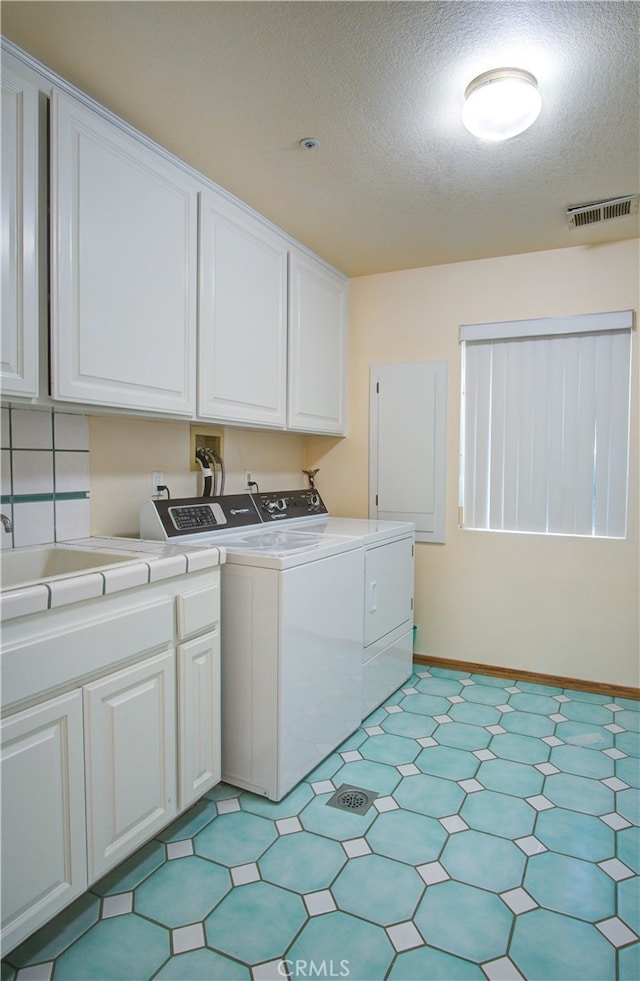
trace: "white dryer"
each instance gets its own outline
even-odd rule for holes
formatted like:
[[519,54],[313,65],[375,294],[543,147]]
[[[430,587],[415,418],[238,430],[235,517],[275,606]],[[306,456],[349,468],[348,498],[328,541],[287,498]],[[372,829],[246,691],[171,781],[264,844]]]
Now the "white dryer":
[[141,537],[166,540],[214,541],[226,549],[226,562],[222,567],[221,649],[222,653],[222,776],[228,782],[278,801],[353,731],[373,708],[404,682],[411,672],[413,611],[413,524],[331,518],[317,491],[286,491],[277,493],[145,502],[141,514]]

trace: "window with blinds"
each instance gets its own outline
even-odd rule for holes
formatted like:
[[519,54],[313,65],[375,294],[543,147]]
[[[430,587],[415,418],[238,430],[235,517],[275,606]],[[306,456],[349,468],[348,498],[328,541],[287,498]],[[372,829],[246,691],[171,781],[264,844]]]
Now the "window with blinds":
[[462,352],[461,472],[460,481],[461,526],[472,529],[620,538],[626,537],[629,436],[632,310],[491,324],[464,325],[459,329]]

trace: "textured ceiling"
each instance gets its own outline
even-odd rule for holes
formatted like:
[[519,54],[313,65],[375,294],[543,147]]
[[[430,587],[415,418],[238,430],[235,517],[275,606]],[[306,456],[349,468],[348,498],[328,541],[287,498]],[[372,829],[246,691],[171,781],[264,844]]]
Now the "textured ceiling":
[[[346,272],[355,275],[630,238],[639,235],[638,218],[627,217],[572,231],[566,227],[565,208],[640,190],[639,2],[510,2],[238,2],[2,2],[2,34]],[[481,143],[465,131],[459,117],[466,83],[485,70],[506,65],[524,68],[536,74],[543,99],[543,111],[531,130],[502,144]],[[309,152],[297,148],[303,136],[320,139],[320,149]]]

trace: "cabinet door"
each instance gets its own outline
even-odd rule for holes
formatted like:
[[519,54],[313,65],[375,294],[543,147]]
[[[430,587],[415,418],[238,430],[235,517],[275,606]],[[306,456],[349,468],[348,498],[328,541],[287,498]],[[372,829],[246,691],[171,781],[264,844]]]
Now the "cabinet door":
[[298,431],[342,434],[345,430],[345,398],[347,303],[347,284],[345,280],[305,254],[292,251],[290,255],[289,276],[289,382],[288,427]]
[[446,455],[447,361],[373,365],[370,370],[370,414],[369,517],[380,520],[403,520],[415,523],[416,541],[445,542],[446,522]]
[[84,688],[85,738],[89,882],[94,881],[165,825],[176,812],[175,705],[175,671],[173,651],[168,651],[88,685]]
[[211,193],[201,193],[200,233],[199,384],[198,413],[200,417],[284,428],[286,397],[287,251],[285,240],[238,207]]
[[197,282],[197,185],[181,168],[104,117],[55,90],[51,101],[51,260],[52,394],[58,399],[171,414],[193,415],[195,409],[195,361]]
[[412,538],[406,538],[385,544],[367,550],[365,554],[365,580],[366,584],[365,607],[365,647],[385,636],[400,625],[410,623],[413,617],[414,549]]
[[2,230],[2,310],[0,379],[3,394],[34,397],[38,394],[38,166],[38,88],[8,67],[2,66],[2,145],[1,154],[2,176],[1,188]]
[[87,888],[85,820],[85,799],[81,692],[77,690],[10,717],[2,723],[2,926],[4,951],[11,949]]
[[217,629],[199,638],[182,644],[178,648],[180,779],[180,807],[181,811],[221,780],[221,702],[220,679],[220,637]]

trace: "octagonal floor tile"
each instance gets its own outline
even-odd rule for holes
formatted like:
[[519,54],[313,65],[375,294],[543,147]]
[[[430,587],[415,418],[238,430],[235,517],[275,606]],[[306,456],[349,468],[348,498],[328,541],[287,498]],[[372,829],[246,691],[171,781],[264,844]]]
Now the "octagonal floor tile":
[[382,729],[388,733],[413,739],[425,738],[431,736],[438,724],[428,716],[410,712],[389,714],[381,724]]
[[620,981],[636,981],[640,974],[640,943],[636,943],[620,951],[618,955],[619,961],[619,975]]
[[495,706],[505,704],[508,698],[508,695],[503,688],[491,686],[487,684],[475,684],[464,688],[464,696],[465,702],[478,703],[490,706]]
[[615,856],[615,832],[599,818],[557,807],[541,812],[538,816],[536,826],[536,835],[550,850],[594,862],[602,861]]
[[448,841],[439,861],[449,873],[452,879],[499,893],[521,886],[526,860],[526,856],[513,842],[472,830],[468,830],[451,836]]
[[512,923],[513,915],[499,897],[482,889],[449,880],[429,887],[414,916],[414,921],[428,944],[452,954],[478,963],[504,956],[506,952]]
[[546,777],[544,785],[544,795],[558,806],[588,814],[597,815],[609,813],[614,810],[615,798],[613,791],[596,780],[590,778],[569,774],[559,773]]
[[618,813],[636,826],[640,825],[640,791],[634,787],[630,789],[618,792],[616,795]]
[[547,695],[523,692],[510,695],[508,704],[517,711],[546,716],[552,715],[559,712],[559,703],[553,698]]
[[635,789],[640,787],[640,767],[637,758],[630,756],[624,759],[617,760],[615,764],[615,775]]
[[510,957],[525,978],[538,978],[561,979],[565,981],[583,981],[589,979],[616,978],[615,950],[594,926],[547,910],[537,909],[517,917],[510,949]]
[[163,981],[213,981],[240,981],[252,978],[249,969],[241,964],[207,948],[202,948],[172,957],[154,977]]
[[454,679],[432,677],[418,680],[415,684],[415,688],[421,693],[437,696],[453,696],[461,694],[464,686],[458,681]]
[[[168,927],[175,928],[203,920],[230,889],[232,884],[228,870],[213,862],[192,855],[167,862],[135,890],[134,911]],[[180,903],[176,902],[176,896],[180,896]]]
[[[425,887],[424,882],[415,870],[407,865],[375,854],[354,858],[339,875],[331,889],[338,905],[342,910],[383,926],[405,921],[411,918]],[[388,902],[390,896],[394,896],[393,903]]]
[[485,790],[468,795],[460,813],[462,817],[471,828],[477,831],[482,831],[502,837],[512,839],[523,837],[532,833],[535,820],[535,813],[529,805],[519,798],[489,790]]
[[272,820],[276,820],[297,815],[302,808],[314,795],[309,782],[301,782],[279,802],[273,802],[261,796],[246,792],[241,794],[240,800],[242,809],[249,812]]
[[335,786],[337,787],[344,783],[377,792],[381,796],[387,796],[391,794],[401,780],[401,776],[395,768],[387,764],[365,759],[352,762],[344,763],[332,778]]
[[615,747],[624,752],[628,755],[637,759],[640,755],[640,734],[628,731],[615,734]]
[[277,832],[272,821],[241,811],[236,811],[231,813],[221,815],[194,838],[194,847],[196,854],[219,862],[231,867],[257,861],[266,849],[277,838]]
[[443,746],[432,746],[424,749],[416,759],[415,763],[423,772],[457,781],[474,777],[479,766],[479,761],[470,753],[454,748]]
[[[340,841],[362,837],[376,818],[377,814],[376,808],[372,807],[363,815],[352,812],[343,811],[326,805],[332,795],[328,793],[315,797],[304,809],[299,815],[299,819],[306,830]],[[347,780],[339,780],[339,784],[352,782]]]
[[615,713],[615,722],[623,728],[636,733],[640,732],[640,713],[637,709],[634,711],[625,709],[625,710]]
[[640,874],[640,828],[636,827],[631,827],[617,833],[617,857],[637,874]]
[[171,952],[169,931],[132,913],[113,918],[101,920],[70,947],[56,960],[56,975],[71,981],[120,981],[124,978],[147,978],[152,976],[168,958]]
[[633,930],[640,936],[640,893],[637,880],[629,878],[617,884],[618,908],[618,913],[622,920]]
[[596,726],[603,726],[612,723],[614,720],[612,711],[601,706],[603,705],[573,700],[562,704],[561,709],[562,714],[571,721],[587,723]]
[[401,807],[413,811],[436,818],[457,814],[466,794],[458,784],[450,780],[426,774],[418,774],[405,778],[394,793],[394,798]]
[[[475,684],[504,689],[514,684],[513,680],[497,676],[472,673],[469,677]],[[506,701],[506,694],[502,700]]]
[[308,971],[312,962],[318,966],[325,963],[327,972],[331,964],[336,975],[356,981],[367,981],[384,978],[392,961],[395,952],[383,928],[363,921],[346,913],[338,911],[310,919],[286,954],[287,963],[295,965],[297,961]]
[[497,724],[500,720],[502,714],[500,710],[491,705],[487,705],[465,701],[452,704],[447,713],[454,721],[479,726],[487,726]]
[[482,762],[477,774],[476,778],[485,788],[522,798],[536,795],[541,792],[544,782],[544,776],[538,771],[527,765],[506,760],[497,759]]
[[490,748],[498,757],[515,762],[530,764],[540,763],[549,760],[550,747],[539,739],[529,736],[508,732],[503,734],[494,735],[490,743]]
[[367,833],[367,840],[371,848],[378,853],[413,865],[417,865],[434,861],[438,858],[447,836],[446,832],[436,819],[398,809],[380,814],[372,827]]
[[447,979],[447,981],[473,981],[479,979],[486,981],[486,975],[477,965],[429,946],[425,946],[402,953],[398,955],[389,974],[389,978],[399,981],[425,981],[425,979]]
[[336,841],[304,831],[300,831],[282,837],[273,843],[258,863],[263,879],[301,893],[317,891],[329,886],[348,858],[341,845]]
[[405,711],[431,716],[445,714],[450,706],[450,702],[444,697],[428,695],[429,694],[411,694],[404,697],[400,704]]
[[[278,958],[296,935],[306,918],[306,912],[301,898],[278,887],[265,882],[256,882],[237,887],[222,901],[205,921],[205,933],[208,946],[248,964],[255,964]],[[250,929],[253,923],[263,924],[261,929]]]
[[[500,725],[509,732],[517,734],[540,738],[554,734],[555,723],[545,715],[519,711],[504,713],[500,721]],[[559,708],[558,702],[554,702],[557,712]]]
[[604,919],[615,915],[615,882],[593,863],[552,852],[546,852],[530,858],[525,876],[524,887],[539,905],[556,912],[563,913],[589,921]]
[[439,725],[435,732],[434,737],[440,745],[471,751],[486,748],[492,737],[487,730],[479,726],[454,721],[454,722]]
[[613,760],[600,751],[573,745],[563,745],[552,748],[549,761],[564,772],[589,777],[600,780],[614,775],[615,765]]
[[410,739],[400,735],[384,734],[369,737],[360,747],[360,752],[364,758],[371,761],[394,765],[413,762],[420,751],[420,746],[414,739]]
[[556,728],[556,736],[567,744],[600,750],[610,748],[614,745],[614,734],[602,727],[573,721],[559,722]]

